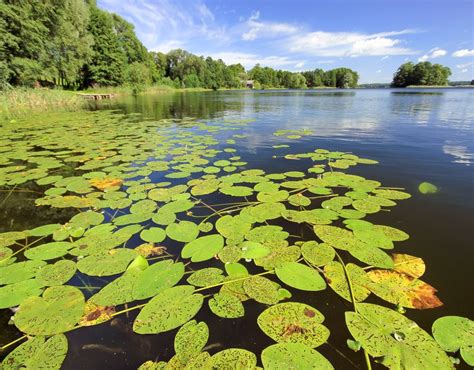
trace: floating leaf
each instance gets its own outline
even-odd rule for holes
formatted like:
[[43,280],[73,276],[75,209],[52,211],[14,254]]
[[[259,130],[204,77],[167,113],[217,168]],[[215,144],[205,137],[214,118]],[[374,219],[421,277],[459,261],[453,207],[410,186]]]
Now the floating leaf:
[[451,352],[456,352],[460,349],[461,356],[468,365],[474,366],[474,321],[470,320],[470,319],[458,316],[446,316],[437,319],[433,324],[432,329],[433,335],[435,339],[444,351]]
[[89,181],[90,184],[100,190],[105,190],[116,187],[120,187],[122,185],[123,181],[122,179],[116,178],[104,178],[100,179],[93,179]]
[[91,255],[78,261],[77,266],[78,270],[86,275],[95,276],[109,276],[121,273],[121,272],[125,271],[130,262],[137,256],[137,252],[135,250],[124,248],[120,248],[116,249],[113,249],[109,251]]
[[175,263],[171,260],[165,260],[163,261],[157,262],[145,269],[139,276],[135,283],[132,295],[134,299],[143,299],[151,297],[166,289],[171,287],[178,283],[184,275],[184,266],[182,262]]
[[68,242],[52,242],[50,243],[43,244],[37,247],[32,248],[25,251],[24,254],[27,258],[34,260],[49,260],[58,258],[63,256],[67,254],[69,250],[75,246]]
[[416,279],[420,277],[424,274],[425,270],[425,263],[421,258],[413,256],[406,254],[392,254],[392,258],[394,263],[393,269],[399,272],[403,273],[412,277]]
[[308,241],[303,244],[301,248],[302,254],[306,261],[310,263],[315,266],[323,266],[330,262],[334,259],[335,255],[335,250],[329,245],[325,243],[318,243],[314,241]]
[[315,291],[324,290],[326,287],[326,283],[319,273],[315,269],[303,264],[295,262],[286,262],[275,269],[276,274],[281,281],[288,285],[297,289],[308,291]]
[[100,306],[90,301],[89,300],[86,304],[83,316],[80,321],[80,326],[91,326],[100,324],[107,321],[111,319],[116,312],[114,306]]
[[270,307],[260,314],[257,320],[257,323],[264,333],[277,342],[282,343],[300,343],[312,348],[316,347],[326,342],[329,336],[329,330],[322,324],[324,317],[319,311],[308,305],[302,303],[292,302],[282,303]]
[[36,276],[36,280],[37,282],[46,286],[62,285],[68,281],[73,277],[76,272],[76,266],[75,262],[68,260],[60,260],[53,264],[49,264],[40,268]]
[[403,231],[389,226],[381,225],[375,225],[374,227],[375,229],[383,232],[386,236],[388,238],[393,241],[403,241],[409,239],[409,235]]
[[243,317],[245,312],[243,305],[239,299],[233,295],[224,293],[219,293],[214,295],[214,297],[210,299],[208,303],[211,311],[218,316],[224,318],[234,318]]
[[[352,297],[348,281],[343,267],[341,263],[336,261],[332,261],[324,267],[324,272],[329,285],[336,293],[348,301],[352,303]],[[346,266],[347,274],[351,280],[352,291],[353,291],[355,302],[362,302],[370,295],[370,291],[366,287],[370,284],[370,280],[366,275],[365,271],[356,265],[352,264],[347,264]]]
[[69,286],[56,286],[46,289],[42,297],[30,297],[23,301],[15,315],[14,322],[18,329],[25,333],[32,335],[52,335],[65,332],[73,328],[80,320],[83,312],[85,303],[83,295],[79,289]]
[[140,238],[145,241],[147,242],[154,243],[159,243],[163,241],[166,237],[166,233],[163,229],[155,227],[153,227],[148,229],[144,230],[140,233]]
[[181,242],[190,242],[197,238],[198,234],[199,234],[199,230],[198,226],[194,223],[189,221],[180,221],[179,223],[175,223],[168,225],[166,229],[166,233],[168,237],[174,240]]
[[420,193],[425,194],[433,194],[438,192],[438,187],[435,185],[428,182],[423,182],[419,184],[418,189]]
[[66,356],[68,348],[68,343],[66,337],[61,334],[52,337],[45,341],[45,339],[41,337],[36,337],[27,341],[18,347],[6,357],[2,363],[2,370],[14,370],[22,368],[35,369],[60,369],[63,362]]
[[346,324],[353,337],[360,342],[369,355],[376,357],[383,357],[382,364],[390,368],[401,369],[405,368],[436,369],[452,369],[453,367],[448,357],[428,333],[423,330],[415,323],[397,312],[381,306],[365,303],[357,304],[358,312],[346,312]]
[[209,329],[206,323],[202,322],[197,323],[195,320],[192,320],[182,326],[177,333],[174,340],[174,345],[175,353],[182,363],[187,363],[201,352],[208,340],[209,334]]
[[267,256],[271,251],[269,248],[257,242],[246,241],[238,245],[241,247],[242,251],[242,258],[249,259],[261,258]]
[[90,298],[90,301],[101,306],[114,306],[134,301],[133,291],[137,283],[138,278],[142,275],[142,271],[137,269],[127,271],[122,275],[103,287],[102,289]]
[[278,290],[278,285],[266,278],[262,276],[253,276],[243,281],[243,287],[246,294],[251,298],[261,303],[268,304],[274,304],[279,301]]
[[163,291],[149,301],[141,311],[135,320],[133,326],[133,331],[139,334],[156,334],[174,329],[182,325],[193,318],[201,308],[203,301],[203,296],[200,294],[193,294],[195,288],[191,286],[176,286]]
[[222,270],[217,268],[210,267],[198,270],[191,275],[187,280],[188,283],[199,287],[204,287],[213,285],[221,283],[224,279]]
[[301,343],[279,343],[269,346],[263,350],[261,355],[264,368],[269,370],[278,369],[308,369],[329,370],[334,368],[329,361],[317,351]]
[[226,246],[218,253],[218,257],[222,262],[227,263],[233,263],[239,261],[242,257],[242,249],[236,246]]
[[28,231],[28,235],[38,237],[47,236],[52,234],[58,229],[62,226],[58,224],[50,224],[46,225],[40,226]]
[[391,303],[400,305],[404,307],[420,309],[436,308],[443,304],[435,294],[437,290],[423,281],[415,279],[410,276],[396,271],[388,270],[370,270],[367,275],[373,283],[368,287],[372,292],[381,298]]
[[24,261],[22,262],[17,262],[4,267],[0,267],[0,284],[10,284],[18,282],[29,279],[35,277],[41,267],[45,266],[47,262],[41,261]]
[[0,288],[0,309],[12,307],[17,306],[23,302],[27,298],[31,296],[38,296],[42,293],[42,289],[43,285],[34,279],[29,279],[1,287]]
[[230,348],[219,352],[212,356],[206,365],[213,369],[255,369],[257,362],[257,357],[252,352],[242,349],[234,348]]
[[367,214],[371,214],[379,212],[381,208],[379,204],[375,203],[372,202],[366,199],[358,199],[353,202],[352,205],[355,209],[359,211]]
[[223,249],[224,245],[224,238],[220,235],[215,234],[211,235],[207,235],[194,240],[189,243],[185,245],[181,252],[181,256],[184,258],[191,258],[191,262],[199,262],[207,260],[212,258],[216,255]]

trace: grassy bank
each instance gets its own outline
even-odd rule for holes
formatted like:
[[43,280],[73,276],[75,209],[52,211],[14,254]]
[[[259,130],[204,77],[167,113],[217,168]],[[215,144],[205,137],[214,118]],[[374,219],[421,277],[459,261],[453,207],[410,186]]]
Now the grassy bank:
[[[104,93],[120,96],[126,96],[131,94],[131,89],[123,85],[119,87],[108,87],[84,90],[82,91],[70,91],[66,90],[41,88],[37,89],[25,88],[16,88],[0,92],[0,117],[7,118],[13,118],[27,114],[33,111],[55,111],[62,110],[67,111],[84,109],[89,102],[78,94],[81,93]],[[206,89],[198,88],[178,89],[164,85],[148,86],[141,94],[158,94],[180,92],[193,92],[206,91]]]

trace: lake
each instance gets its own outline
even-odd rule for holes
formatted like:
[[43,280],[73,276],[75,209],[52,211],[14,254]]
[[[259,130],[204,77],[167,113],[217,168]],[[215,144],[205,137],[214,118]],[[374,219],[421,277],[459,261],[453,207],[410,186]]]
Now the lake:
[[[120,170],[126,172],[151,161],[160,169],[172,149],[163,140],[169,140],[179,147],[179,140],[186,140],[186,148],[171,153],[185,164],[191,160],[185,157],[189,146],[211,161],[237,156],[237,170],[258,169],[270,174],[306,170],[314,164],[308,157],[292,157],[287,154],[310,153],[319,148],[334,152],[343,152],[378,161],[375,165],[360,164],[346,169],[333,169],[381,182],[386,187],[399,188],[413,196],[397,202],[397,206],[385,208],[364,218],[374,224],[390,225],[409,234],[409,240],[396,242],[394,252],[422,257],[426,264],[426,271],[421,279],[436,288],[443,306],[426,310],[407,309],[406,315],[430,333],[432,323],[439,317],[447,315],[472,316],[474,305],[474,291],[469,288],[474,251],[471,234],[474,216],[474,89],[392,89],[291,91],[287,90],[252,91],[192,92],[117,98],[92,105],[87,113],[40,114],[18,120],[12,131],[4,122],[2,132],[8,132],[8,140],[3,134],[0,143],[16,153],[9,157],[8,150],[1,150],[9,159],[0,161],[0,167],[24,164],[27,152],[43,159],[55,152],[55,161],[44,166],[45,160],[28,161],[40,165],[51,175],[58,174],[64,178],[101,170],[101,165],[77,168],[91,159],[90,153],[81,161],[70,158],[83,155],[85,147],[92,148],[99,159],[120,155],[119,161],[128,163]],[[170,360],[174,353],[173,342],[177,329],[156,335],[138,335],[131,330],[138,312],[133,310],[101,325],[76,329],[68,333],[69,349],[63,365],[64,369],[135,369],[147,360]],[[343,299],[328,287],[320,292],[291,289],[292,301],[305,303],[320,311],[325,317],[324,323],[331,331],[328,341],[316,349],[338,369],[365,368],[363,353],[349,350],[345,341],[351,337],[345,325],[344,312],[353,310],[351,302]],[[29,230],[45,224],[66,223],[81,207],[63,207],[35,206],[35,202],[50,185],[34,185],[39,176],[14,187],[28,190],[11,192],[11,185],[1,184],[0,232]],[[226,348],[244,348],[260,356],[261,351],[275,342],[257,326],[257,317],[269,306],[252,300],[244,302],[245,317],[230,319],[215,317],[206,304],[193,319],[206,322],[210,333],[206,349],[211,355]],[[158,170],[135,174],[148,177],[153,184],[169,181],[175,185],[203,175],[196,172],[170,179]],[[12,312],[5,308],[1,314],[1,345],[8,343],[23,334],[8,323]],[[291,242],[312,240],[310,230],[283,220],[278,223],[297,238]],[[167,239],[161,243],[173,259],[179,258],[183,244]],[[108,278],[91,278],[86,285],[98,286],[90,290],[82,289],[86,299],[112,279]],[[421,194],[417,187],[422,181],[434,184],[439,188],[435,194]],[[207,194],[206,204],[229,203],[229,196]],[[82,287],[85,275],[77,273],[68,284]],[[21,125],[38,128],[41,123],[46,127],[42,135],[28,132]],[[197,262],[198,268],[223,266],[220,261]],[[366,302],[395,307],[372,294]],[[133,249],[143,242],[136,233],[126,246]],[[152,158],[145,153],[156,153],[155,146],[163,146],[163,156]],[[241,260],[251,273],[259,273],[263,269]],[[195,215],[213,213],[203,206]],[[110,140],[120,140],[119,148],[110,145]],[[206,152],[206,145],[220,152]],[[108,120],[108,125],[101,127],[101,120]],[[183,173],[190,169],[185,166],[178,169]],[[60,187],[71,191],[66,182]],[[8,172],[0,172],[0,176],[10,176]],[[106,223],[114,212],[106,214]],[[285,285],[272,275],[270,279]],[[142,146],[145,154],[135,151]],[[87,133],[81,137],[81,126]],[[75,143],[82,148],[75,152]],[[132,202],[143,199],[137,195]],[[196,161],[195,166],[207,165]]]

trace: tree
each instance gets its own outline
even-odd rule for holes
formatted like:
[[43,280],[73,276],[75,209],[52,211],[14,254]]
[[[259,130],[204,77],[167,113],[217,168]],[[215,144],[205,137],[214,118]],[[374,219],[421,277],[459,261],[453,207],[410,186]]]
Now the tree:
[[421,62],[415,65],[410,62],[401,65],[395,74],[392,83],[392,87],[405,87],[411,85],[447,85],[449,76],[451,75],[451,70],[447,67],[437,64],[432,64],[429,62]]
[[124,82],[124,74],[126,63],[126,56],[123,52],[117,35],[115,31],[112,16],[108,13],[101,10],[95,7],[90,7],[90,14],[89,31],[94,38],[93,53],[91,61],[85,68],[85,76],[84,85],[89,86],[94,84],[103,85],[119,85]]
[[134,62],[128,67],[126,75],[126,82],[131,89],[133,95],[137,95],[141,92],[145,90],[145,88],[151,81],[150,71],[147,65],[143,63],[138,62]]

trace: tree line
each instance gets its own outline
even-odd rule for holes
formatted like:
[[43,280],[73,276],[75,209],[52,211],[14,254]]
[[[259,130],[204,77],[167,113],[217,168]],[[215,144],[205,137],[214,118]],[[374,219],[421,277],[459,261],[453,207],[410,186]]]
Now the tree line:
[[447,67],[439,64],[433,64],[429,62],[422,62],[415,64],[411,62],[407,62],[400,66],[394,75],[391,87],[404,87],[412,85],[427,86],[443,86],[448,85],[448,78],[451,74],[451,70]]
[[53,87],[60,86],[67,89],[82,89],[98,86],[117,86],[128,84],[136,86],[156,83],[177,87],[199,87],[211,89],[245,87],[250,79],[254,88],[300,88],[325,86],[330,87],[356,87],[359,74],[347,68],[338,68],[326,72],[320,69],[298,73],[257,65],[248,71],[240,64],[227,65],[220,59],[204,58],[179,49],[166,53],[148,51],[135,34],[134,26],[118,15],[101,10],[94,0],[3,0],[0,5],[0,87],[17,86],[40,86]]

